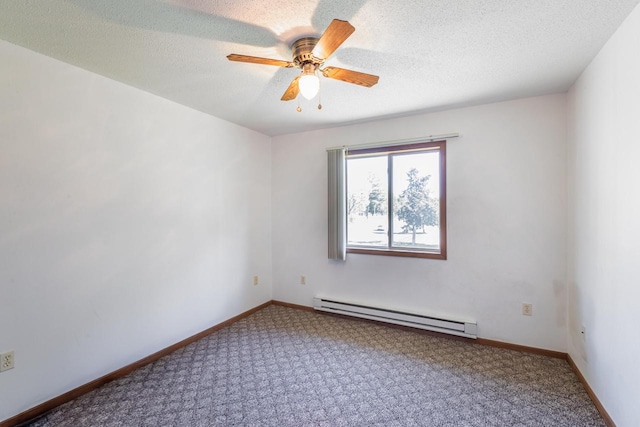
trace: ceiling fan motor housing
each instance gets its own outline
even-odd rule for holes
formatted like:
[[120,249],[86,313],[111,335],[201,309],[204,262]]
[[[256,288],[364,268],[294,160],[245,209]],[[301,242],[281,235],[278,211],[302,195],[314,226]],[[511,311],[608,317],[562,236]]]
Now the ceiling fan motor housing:
[[324,59],[316,58],[312,53],[313,50],[319,39],[312,37],[305,37],[295,41],[291,47],[293,54],[293,63],[297,66],[301,68],[306,64],[313,64],[315,68],[324,63]]

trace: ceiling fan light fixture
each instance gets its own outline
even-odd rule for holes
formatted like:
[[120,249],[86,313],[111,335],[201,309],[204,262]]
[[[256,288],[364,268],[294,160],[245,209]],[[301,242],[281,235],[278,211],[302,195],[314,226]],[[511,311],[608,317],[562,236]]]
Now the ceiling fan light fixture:
[[302,96],[308,100],[312,99],[318,94],[319,88],[319,80],[315,72],[315,68],[313,64],[309,63],[304,65],[301,77],[298,83],[299,89]]

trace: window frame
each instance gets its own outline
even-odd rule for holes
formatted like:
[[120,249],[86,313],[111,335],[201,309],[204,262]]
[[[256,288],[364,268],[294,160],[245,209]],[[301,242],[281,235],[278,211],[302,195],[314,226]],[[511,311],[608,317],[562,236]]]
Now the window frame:
[[[387,227],[387,233],[388,237],[387,248],[359,247],[349,246],[347,237],[346,246],[346,253],[357,254],[391,256],[447,260],[447,230],[446,207],[446,140],[437,140],[439,141],[420,142],[408,144],[394,145],[357,149],[351,149],[346,153],[345,162],[348,166],[348,157],[372,154],[386,154],[390,166],[393,154],[405,154],[403,153],[439,151],[439,222],[440,248],[438,252],[426,250],[397,248],[392,247],[393,220],[394,215],[392,195],[392,186],[393,180],[391,170],[388,171],[388,180],[387,197],[389,217]],[[348,188],[345,192],[345,201],[348,197]],[[349,227],[347,223],[347,236]]]

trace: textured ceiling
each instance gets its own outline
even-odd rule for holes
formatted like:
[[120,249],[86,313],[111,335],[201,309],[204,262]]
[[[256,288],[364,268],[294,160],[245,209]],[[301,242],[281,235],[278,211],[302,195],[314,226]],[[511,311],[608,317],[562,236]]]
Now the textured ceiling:
[[[563,91],[569,87],[640,0],[487,0],[425,1],[356,0],[344,1],[312,0],[225,0],[215,1],[193,0],[4,0],[0,2],[0,38],[10,42],[269,135],[276,135],[318,129],[361,121]],[[324,64],[380,75],[380,82],[371,89],[323,78],[321,82],[322,111],[316,108],[316,102],[301,99],[302,112],[296,112],[297,101],[281,102],[280,98],[298,70],[227,61],[226,56],[231,53],[291,60],[290,43],[301,36],[321,34],[333,18],[348,20],[357,30]]]

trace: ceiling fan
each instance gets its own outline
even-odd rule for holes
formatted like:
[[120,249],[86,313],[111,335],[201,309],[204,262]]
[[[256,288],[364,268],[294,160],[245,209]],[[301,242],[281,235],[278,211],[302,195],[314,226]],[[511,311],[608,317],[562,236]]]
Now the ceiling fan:
[[[234,61],[268,65],[290,68],[298,67],[302,70],[301,74],[295,77],[281,98],[282,102],[295,99],[300,92],[306,99],[312,99],[318,92],[319,88],[318,71],[325,77],[367,87],[371,87],[379,81],[378,76],[336,67],[322,67],[326,59],[356,30],[348,21],[334,19],[319,39],[314,37],[304,37],[297,40],[291,45],[293,60],[288,61],[235,54],[227,55],[228,60]],[[297,111],[301,111],[300,106]]]

